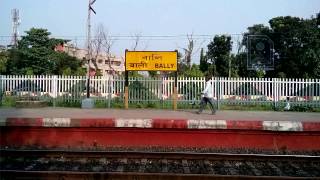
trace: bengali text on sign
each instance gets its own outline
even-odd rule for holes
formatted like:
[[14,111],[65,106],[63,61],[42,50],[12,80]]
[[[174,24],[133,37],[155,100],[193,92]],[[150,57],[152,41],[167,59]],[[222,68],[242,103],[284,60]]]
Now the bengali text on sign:
[[126,56],[125,54],[126,62],[126,70],[129,71],[177,71],[177,51],[126,51]]

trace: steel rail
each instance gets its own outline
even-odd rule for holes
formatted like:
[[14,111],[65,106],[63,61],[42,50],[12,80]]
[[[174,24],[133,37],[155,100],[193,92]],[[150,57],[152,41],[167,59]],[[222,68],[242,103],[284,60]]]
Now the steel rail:
[[136,158],[155,158],[186,159],[193,159],[195,160],[200,159],[217,160],[221,159],[236,160],[249,160],[253,159],[260,160],[278,160],[276,161],[285,160],[300,160],[304,161],[309,160],[316,161],[320,161],[320,156],[306,155],[292,155],[270,154],[246,154],[224,153],[213,153],[191,152],[166,152],[134,151],[99,151],[91,150],[93,151],[69,150],[39,150],[17,149],[0,149],[0,156],[12,156],[37,157],[41,156],[50,157],[78,157],[111,157],[118,158],[116,157]]
[[84,172],[62,171],[6,171],[0,170],[1,175],[5,178],[12,179],[35,180],[33,179],[42,180],[54,180],[58,179],[69,180],[77,180],[81,179],[86,180],[114,179],[121,180],[155,180],[153,179],[162,180],[195,180],[193,179],[202,180],[224,180],[228,179],[235,180],[279,180],[318,180],[320,177],[299,177],[277,176],[252,176],[230,175],[192,174],[184,174],[162,173],[139,173],[125,172],[127,173],[119,172]]
[[[36,150],[0,149],[0,156],[2,160],[8,158],[18,158],[23,157],[25,159],[38,157],[42,158],[47,157],[67,160],[69,159],[74,160],[78,158],[81,159],[85,158],[89,163],[84,165],[91,167],[90,162],[92,159],[109,158],[118,161],[126,160],[126,163],[119,165],[123,170],[117,171],[96,172],[92,169],[87,171],[71,171],[67,169],[65,171],[44,169],[43,171],[31,170],[20,170],[0,169],[0,176],[9,179],[95,179],[105,179],[109,178],[114,179],[136,179],[147,180],[156,178],[160,180],[165,179],[171,180],[180,179],[201,179],[205,180],[210,179],[289,179],[319,179],[320,177],[311,177],[315,175],[302,177],[279,175],[245,175],[237,174],[232,175],[215,173],[201,174],[195,174],[191,172],[192,165],[189,162],[193,160],[205,164],[205,162],[225,161],[254,162],[290,162],[305,163],[315,162],[316,164],[320,164],[320,156],[300,155],[281,155],[259,154],[241,154],[219,153],[178,152],[157,152],[135,151],[89,151],[53,150]],[[172,171],[166,170],[165,172],[131,171],[124,170],[126,165],[130,166],[145,167],[147,165],[142,163],[144,158],[145,164],[148,159],[152,160],[167,161],[182,161],[182,166],[177,168],[181,168],[183,169],[182,173],[172,173]],[[183,165],[183,161],[189,161],[188,165]],[[137,164],[130,162],[135,159]],[[236,168],[228,166],[224,168]],[[164,165],[169,168],[169,164]]]

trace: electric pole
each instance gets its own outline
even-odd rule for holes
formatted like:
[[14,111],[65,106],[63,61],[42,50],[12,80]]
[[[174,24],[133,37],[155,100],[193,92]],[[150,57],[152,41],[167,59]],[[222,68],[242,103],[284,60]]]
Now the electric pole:
[[89,1],[88,5],[88,9],[87,26],[87,59],[88,63],[87,68],[87,87],[86,85],[87,93],[87,98],[90,98],[90,67],[90,63],[92,58],[91,39],[91,11],[95,14],[96,14],[95,10],[92,7],[96,0],[87,0]]

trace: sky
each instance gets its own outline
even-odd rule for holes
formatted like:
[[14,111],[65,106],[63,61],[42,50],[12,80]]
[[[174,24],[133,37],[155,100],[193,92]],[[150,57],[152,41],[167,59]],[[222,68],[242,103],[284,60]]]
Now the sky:
[[[241,36],[237,35],[246,32],[247,27],[257,24],[263,24],[268,25],[268,21],[273,17],[290,15],[305,18],[309,18],[320,11],[320,0],[269,0],[265,1],[257,0],[96,0],[93,6],[97,14],[92,14],[91,18],[93,35],[96,28],[99,24],[103,24],[109,35],[117,36],[111,51],[117,55],[123,55],[125,50],[133,47],[134,41],[132,37],[139,34],[142,40],[139,43],[138,50],[180,50],[187,46],[187,34],[193,34],[196,42],[196,48],[205,47],[216,34],[231,34],[235,42]],[[85,47],[87,11],[88,0],[0,0],[0,44],[4,45],[10,41],[10,37],[12,30],[11,10],[15,8],[19,10],[21,24],[18,28],[20,35],[24,35],[24,31],[28,30],[32,27],[41,28],[46,28],[51,32],[53,37],[61,37],[72,40],[78,47]]]

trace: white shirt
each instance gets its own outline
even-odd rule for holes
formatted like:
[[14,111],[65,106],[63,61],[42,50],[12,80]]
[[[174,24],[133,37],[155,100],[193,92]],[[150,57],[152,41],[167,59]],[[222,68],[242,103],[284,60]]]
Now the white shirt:
[[205,97],[209,98],[213,98],[213,88],[212,81],[210,80],[206,82],[206,84],[205,88],[202,92],[204,96]]

